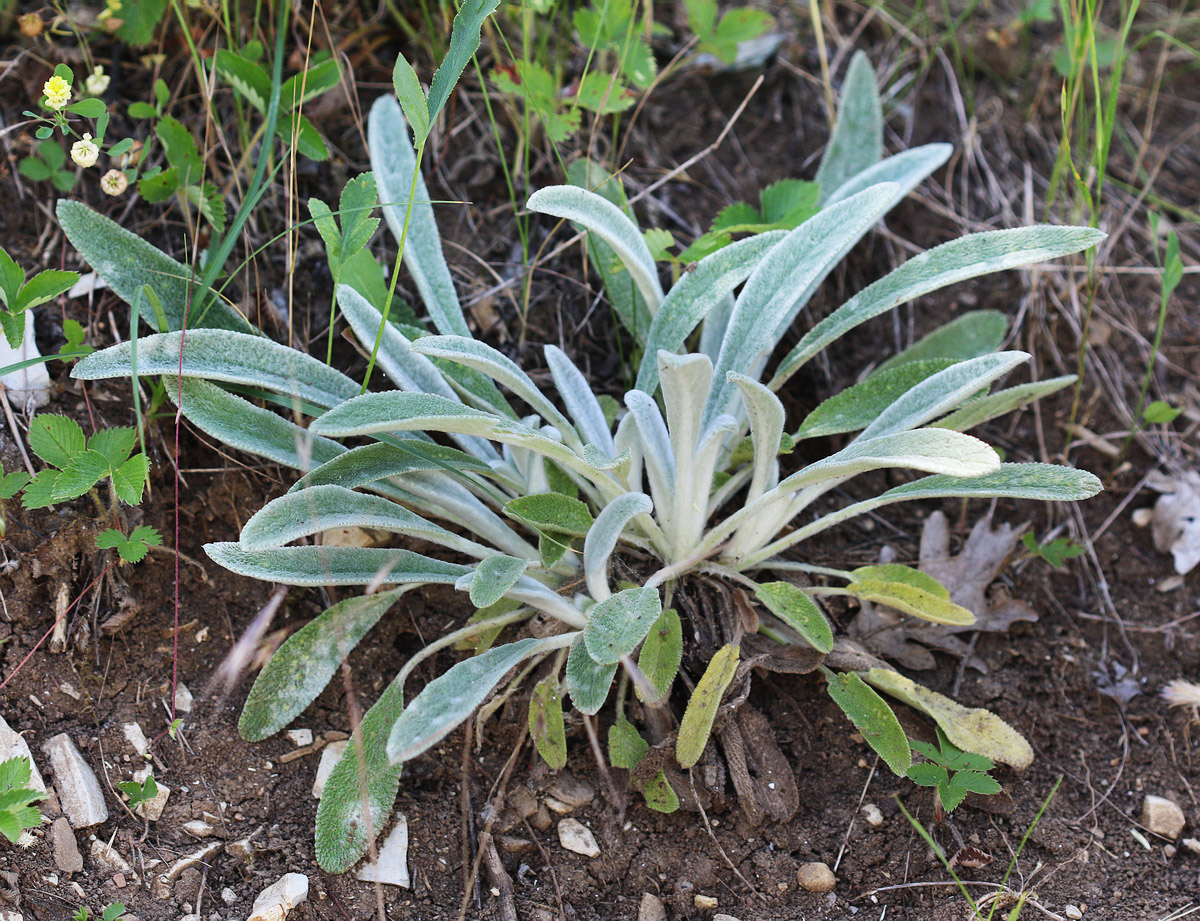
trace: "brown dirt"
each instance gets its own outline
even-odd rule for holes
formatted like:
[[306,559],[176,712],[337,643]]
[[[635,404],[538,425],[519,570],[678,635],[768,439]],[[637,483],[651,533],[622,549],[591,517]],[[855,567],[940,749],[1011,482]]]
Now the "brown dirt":
[[[154,775],[173,790],[164,817],[148,828],[121,806],[114,788],[139,762],[121,727],[136,720],[152,739],[163,733],[172,674],[172,556],[160,552],[88,589],[105,563],[90,545],[91,510],[82,503],[45,514],[10,508],[0,627],[0,675],[8,675],[50,625],[60,584],[82,601],[68,618],[65,651],[40,651],[0,695],[0,712],[36,752],[55,733],[68,732],[101,775],[111,819],[79,837],[87,869],[71,878],[56,870],[47,836],[26,851],[0,845],[0,871],[15,873],[20,912],[33,921],[67,918],[78,906],[123,901],[144,921],[167,921],[192,912],[212,921],[245,918],[256,893],[285,872],[305,872],[311,881],[310,899],[290,916],[295,920],[375,917],[377,894],[369,884],[321,873],[313,860],[311,786],[319,753],[300,754],[284,737],[253,745],[239,739],[235,723],[250,676],[228,689],[212,683],[220,662],[269,596],[269,586],[230,576],[203,557],[202,543],[232,537],[250,512],[285,488],[286,473],[224,457],[186,433],[181,451],[180,550],[201,565],[181,564],[178,675],[198,697],[179,740],[157,740]],[[1170,797],[1184,807],[1191,836],[1200,822],[1196,791],[1197,733],[1155,696],[1165,681],[1200,672],[1195,575],[1172,593],[1153,590],[1173,570],[1129,517],[1152,498],[1143,492],[1121,511],[1094,545],[1112,605],[1081,564],[1057,574],[1038,561],[1017,564],[1003,576],[1004,588],[1039,611],[1042,619],[978,641],[987,674],[967,670],[954,697],[995,711],[1027,735],[1038,755],[1028,772],[998,772],[1012,803],[1007,815],[965,807],[932,833],[952,853],[960,837],[996,857],[988,867],[961,872],[977,899],[993,891],[1058,776],[1063,784],[1016,862],[1007,886],[1059,916],[1072,904],[1105,921],[1160,919],[1200,898],[1200,857],[1183,849],[1169,857],[1161,839],[1138,840],[1141,803],[1147,792]],[[468,895],[466,918],[502,918],[497,889],[510,884],[520,919],[633,919],[644,892],[661,897],[673,918],[710,919],[719,911],[749,921],[862,917],[946,921],[967,917],[966,903],[898,807],[932,823],[930,796],[879,766],[811,675],[758,680],[750,702],[766,715],[795,772],[802,805],[792,821],[751,826],[730,799],[710,809],[711,828],[694,813],[657,814],[627,792],[624,772],[612,772],[618,801],[591,758],[581,722],[569,720],[570,773],[598,792],[592,803],[572,813],[595,832],[603,854],[593,861],[563,850],[552,827],[499,820],[500,856],[509,881],[482,872]],[[379,892],[389,917],[435,921],[457,918],[475,846],[526,712],[518,699],[492,717],[479,748],[461,731],[407,766],[397,807],[410,822],[412,889]],[[814,88],[776,66],[729,145],[659,195],[655,223],[703,225],[716,207],[783,175],[809,175],[824,134]],[[650,109],[630,151],[632,180],[644,181],[708,143],[752,82],[740,77],[678,81]],[[797,405],[810,405],[880,354],[871,343],[906,340],[967,306],[994,306],[1013,314],[1025,291],[1015,276],[964,287],[866,327],[798,388]],[[351,658],[352,692],[358,705],[369,704],[409,654],[468,614],[452,591],[407,598]],[[611,376],[614,338],[604,322],[581,322],[591,302],[566,282],[550,282],[535,299],[530,341],[564,339],[601,380]],[[885,541],[913,559],[921,518],[932,506],[846,527],[812,562],[843,566],[875,560]],[[446,197],[473,198],[493,223],[443,220],[449,238],[497,263],[512,257],[502,193],[449,179]],[[1017,459],[1036,459],[1039,427],[1054,455],[1070,405],[1069,391],[989,433]],[[118,386],[81,388],[64,381],[55,406],[85,421],[126,423],[128,402]],[[1152,463],[1135,449],[1131,465],[1081,510],[1087,534],[1099,530]],[[927,247],[958,232],[952,221],[910,201],[888,223],[894,235]],[[350,729],[348,687],[338,678],[296,723],[322,737]],[[4,181],[1,220],[9,248],[31,249],[41,228]],[[875,237],[833,282],[858,287],[898,254],[890,238]],[[139,514],[169,534],[174,509],[169,459],[158,447],[155,492]],[[523,743],[504,793],[510,803],[522,786],[538,798],[555,779]],[[1181,355],[1164,387],[1180,389],[1199,338],[1187,315],[1174,319],[1166,356]],[[160,899],[152,889],[158,873],[212,840],[225,846]],[[1073,354],[1067,328],[1039,321],[1028,335],[1048,377],[1058,354]],[[287,632],[306,622],[331,599],[298,590],[288,596],[272,628]],[[811,860],[836,867],[837,888],[825,896],[799,890],[796,869]],[[1064,511],[999,502],[997,521],[1032,521],[1039,534]],[[119,880],[88,857],[91,836],[113,844],[134,868]],[[960,539],[987,506],[945,503]],[[940,656],[937,670],[916,677],[949,694],[958,664]],[[995,131],[999,150],[1020,132],[1022,108],[1013,104]],[[1087,399],[1094,431],[1120,428],[1102,399]],[[205,842],[187,836],[181,825],[207,815],[216,832]],[[908,142],[954,136],[926,117]],[[1104,474],[1113,461],[1085,448],[1073,460]],[[515,317],[500,303],[502,345],[515,348]],[[1124,677],[1132,698],[1123,703],[1103,691]],[[6,429],[1,444],[6,470],[19,462]],[[701,110],[681,119],[676,101],[703,99]],[[873,828],[858,811],[871,802],[885,819]],[[450,257],[461,276],[477,277],[473,262]],[[813,73],[811,56],[794,48],[793,62]],[[438,165],[441,176],[454,176],[454,150]],[[925,106],[945,104],[935,81]],[[312,299],[313,324],[323,309],[323,292]],[[436,674],[432,667],[419,670],[414,686]],[[1021,917],[1041,917],[1044,910],[1027,905]],[[89,316],[104,321],[104,301]]]

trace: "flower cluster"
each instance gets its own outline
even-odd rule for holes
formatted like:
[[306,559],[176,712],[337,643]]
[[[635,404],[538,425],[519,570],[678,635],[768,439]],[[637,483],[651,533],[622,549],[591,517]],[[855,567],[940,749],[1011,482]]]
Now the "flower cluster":
[[71,84],[64,78],[56,74],[46,81],[43,88],[43,92],[45,96],[45,105],[52,110],[61,110],[67,105],[71,97]]
[[71,150],[71,158],[79,167],[88,168],[96,164],[100,152],[97,144],[93,141],[90,133],[85,132],[80,140],[73,144]]

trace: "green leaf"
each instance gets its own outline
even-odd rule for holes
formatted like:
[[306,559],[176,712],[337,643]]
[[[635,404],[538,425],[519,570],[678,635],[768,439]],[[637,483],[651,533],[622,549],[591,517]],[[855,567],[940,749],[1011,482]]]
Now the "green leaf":
[[[662,700],[668,692],[677,674],[682,660],[682,625],[677,612],[672,608],[664,609],[643,641],[638,658],[638,667],[645,676],[656,693],[654,700]],[[640,685],[634,684],[635,692],[644,702],[648,702]]]
[[276,134],[289,144],[294,143],[299,154],[311,160],[323,161],[329,158],[329,152],[324,140],[310,120],[305,116],[296,112],[292,112],[281,119]]
[[136,429],[131,426],[115,426],[95,432],[87,441],[87,448],[102,455],[115,467],[124,462],[130,455],[136,443],[137,437]]
[[341,80],[341,73],[336,58],[329,57],[304,71],[289,78],[282,83],[280,94],[281,112],[288,112],[336,87]]
[[366,634],[395,604],[407,589],[399,588],[389,591],[347,598],[328,608],[285,641],[258,675],[243,707],[238,723],[239,734],[248,741],[262,741],[277,732],[293,720],[317,697],[336,673],[340,664],[358,644]]
[[588,506],[581,500],[558,493],[542,493],[517,497],[504,506],[505,514],[517,521],[521,522],[538,531],[582,537],[586,535],[594,520]]
[[173,116],[165,115],[160,119],[155,128],[156,134],[164,147],[168,162],[179,171],[182,185],[199,183],[203,168],[203,162],[195,141],[187,128]]
[[910,582],[885,581],[880,579],[862,579],[846,586],[846,591],[862,600],[885,605],[930,622],[949,625],[966,626],[975,623],[975,614],[949,600],[948,593],[938,582],[937,591],[929,591]]
[[130,505],[138,505],[141,501],[143,492],[148,481],[149,471],[149,461],[146,455],[139,452],[112,471],[112,480],[115,491],[120,499]]
[[779,581],[760,584],[755,587],[755,595],[770,611],[795,630],[816,650],[828,654],[833,648],[832,628],[815,602],[800,588],[787,582]]
[[260,65],[226,48],[218,48],[213,61],[219,74],[245,99],[262,114],[266,114],[271,93],[271,78]]
[[150,546],[161,546],[162,537],[154,527],[142,525],[134,529],[128,538],[118,529],[107,529],[96,536],[95,542],[97,549],[116,549],[121,559],[128,563],[137,563],[146,557]]
[[820,187],[822,202],[828,200],[838,188],[857,174],[880,161],[883,152],[882,141],[883,127],[882,106],[873,69],[866,54],[859,50],[852,58],[841,90],[837,115],[832,132],[814,179]]
[[167,0],[128,0],[121,7],[119,17],[120,24],[116,30],[117,36],[130,45],[139,46],[149,44],[154,36],[154,30],[161,20],[167,6]]
[[149,103],[142,101],[135,101],[128,106],[127,112],[129,117],[133,119],[141,119],[156,118],[158,114],[157,109]]
[[1008,329],[1008,317],[996,310],[979,310],[966,313],[942,325],[902,352],[881,364],[875,373],[914,361],[961,361],[979,357],[996,351],[1001,347]]
[[499,7],[499,0],[464,0],[454,18],[448,50],[432,79],[427,100],[428,124],[436,120],[469,61],[479,47],[481,30],[484,20]]
[[119,902],[115,902],[108,905],[104,910],[101,917],[101,921],[117,921],[126,912],[126,904]]
[[793,179],[783,179],[766,186],[760,194],[760,207],[764,221],[781,229],[791,230],[816,213],[819,208],[819,196],[820,188],[817,183]]
[[498,602],[515,584],[529,566],[529,561],[503,555],[497,555],[483,559],[476,569],[470,586],[469,595],[471,602],[478,608],[486,608]]
[[662,613],[661,600],[656,588],[634,588],[621,591],[594,605],[588,612],[588,623],[582,635],[588,652],[593,660],[602,665],[614,664],[631,653],[648,634]]
[[656,811],[669,814],[678,810],[680,803],[677,795],[667,779],[665,772],[660,771],[643,786],[642,793],[648,807]]
[[373,173],[367,172],[348,180],[342,191],[339,202],[339,213],[342,229],[342,240],[341,257],[343,261],[365,247],[379,225],[380,219],[371,215],[378,202],[377,189]]
[[403,54],[398,54],[393,72],[393,86],[396,96],[413,131],[415,147],[422,147],[429,133],[430,127],[429,111],[425,93],[415,71]]
[[80,497],[90,490],[103,478],[109,474],[110,466],[108,459],[98,452],[90,450],[85,450],[71,458],[63,467],[52,492],[53,501],[64,501]]
[[444,674],[431,681],[415,699],[409,703],[392,727],[387,744],[388,757],[392,764],[410,760],[435,745],[466,719],[490,694],[506,673],[525,660],[539,653],[563,645],[561,636],[545,638],[528,638],[490,649],[479,655],[459,662]]
[[30,482],[31,478],[29,474],[24,471],[14,471],[6,474],[0,478],[0,500],[12,498]]
[[1063,569],[1065,564],[1066,560],[1083,555],[1086,551],[1086,546],[1065,537],[1060,537],[1045,543],[1039,544],[1032,533],[1027,532],[1022,539],[1023,545],[1033,554],[1042,559],[1056,569]]
[[99,98],[92,97],[81,100],[71,104],[66,107],[67,112],[87,118],[94,119],[98,118],[106,112],[106,104]]
[[566,688],[576,709],[585,714],[592,715],[599,711],[607,698],[617,667],[616,663],[605,665],[597,662],[590,657],[582,637],[573,642],[568,655],[566,670]]
[[26,485],[22,498],[22,505],[27,509],[34,509],[48,507],[54,503],[53,495],[60,472],[52,469],[42,471]]
[[1148,424],[1168,424],[1172,422],[1182,413],[1182,409],[1174,407],[1163,401],[1152,401],[1145,409],[1143,415],[1144,422]]
[[949,776],[946,768],[940,765],[929,763],[915,763],[908,768],[907,775],[908,779],[919,785],[929,787],[941,787],[949,783]]
[[874,668],[861,675],[870,684],[933,718],[953,744],[965,751],[977,753],[997,762],[1008,764],[1019,770],[1029,766],[1033,759],[1033,752],[1028,742],[1005,721],[984,709],[969,709],[946,697],[916,683],[896,672],[886,669]]
[[29,448],[42,460],[55,467],[63,468],[77,455],[83,453],[86,448],[86,439],[81,427],[75,420],[63,415],[42,413],[35,416],[30,424],[28,436]]
[[66,291],[79,280],[79,274],[75,272],[47,270],[39,273],[31,279],[22,287],[15,303],[19,309],[30,309],[51,300]]
[[870,746],[876,751],[895,774],[905,776],[911,765],[911,753],[906,735],[893,711],[884,700],[855,673],[835,673],[822,666],[828,682],[828,691],[831,697],[858,729]]
[[932,576],[912,567],[895,563],[864,566],[851,571],[854,581],[861,582],[872,580],[905,584],[922,590],[939,598],[950,599],[950,592],[942,583]]
[[23,341],[25,332],[25,313],[21,312],[16,314],[0,313],[0,325],[3,329],[5,338],[12,349],[19,349]]
[[739,660],[739,651],[736,645],[729,644],[720,648],[714,655],[693,692],[681,721],[676,742],[676,759],[682,768],[690,768],[698,762],[707,744],[721,699],[736,673]]
[[44,181],[50,178],[51,174],[51,168],[42,160],[33,156],[28,156],[21,159],[18,164],[18,168],[21,175],[35,182]]
[[551,675],[538,682],[531,695],[528,719],[529,731],[542,758],[551,769],[558,770],[566,766],[567,750],[560,686],[556,675]]
[[608,748],[609,760],[613,767],[626,770],[634,770],[649,750],[649,745],[622,713],[618,715],[608,732]]

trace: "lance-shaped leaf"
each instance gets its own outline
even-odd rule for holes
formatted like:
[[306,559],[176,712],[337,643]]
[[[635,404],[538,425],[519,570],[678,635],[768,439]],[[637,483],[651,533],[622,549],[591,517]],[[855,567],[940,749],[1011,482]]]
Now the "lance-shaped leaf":
[[552,770],[559,770],[566,766],[567,758],[567,747],[563,714],[561,689],[557,675],[549,675],[536,684],[531,695],[528,718],[529,731],[542,758]]
[[867,190],[852,198],[823,210],[790,232],[765,255],[750,276],[737,299],[716,364],[714,386],[705,411],[705,425],[726,409],[733,385],[726,378],[729,371],[748,375],[761,354],[774,346],[794,306],[810,286],[819,281],[884,211],[894,192],[893,186],[884,185]]
[[413,180],[416,164],[415,152],[409,138],[408,127],[396,98],[384,94],[372,105],[368,120],[368,150],[385,218],[396,240],[401,240],[407,207],[412,194],[413,202],[403,258],[435,327],[443,334],[470,335],[440,243],[441,239],[424,180],[418,173],[414,187]]
[[905,350],[880,364],[873,374],[915,361],[946,360],[959,361],[974,358],[997,351],[1003,342],[1008,328],[1008,318],[997,310],[975,310],[957,317],[937,328]]
[[253,551],[280,547],[299,539],[334,529],[355,527],[387,531],[429,541],[482,559],[495,553],[494,549],[463,537],[430,522],[386,498],[357,492],[337,485],[321,485],[288,493],[269,502],[246,522],[239,537],[242,549]]
[[893,183],[897,188],[889,210],[947,160],[954,149],[951,144],[936,143],[913,148],[884,159],[852,176],[823,200],[822,207],[828,207],[874,185],[882,183]]
[[204,548],[207,555],[216,562],[235,573],[263,580],[301,586],[364,585],[377,581],[394,584],[423,583],[453,584],[470,570],[467,566],[439,561],[411,551],[379,548],[310,546],[288,547],[251,551],[231,542],[206,544]]
[[650,631],[662,612],[661,600],[655,588],[631,588],[616,593],[593,606],[588,613],[588,622],[583,632],[583,637],[589,656],[600,665],[614,664],[633,652]]
[[879,161],[883,151],[883,126],[882,107],[874,71],[866,54],[859,50],[852,58],[839,97],[838,111],[831,135],[815,177],[825,201],[848,180]]
[[505,505],[504,510],[508,516],[540,532],[545,531],[579,537],[585,536],[594,521],[587,504],[578,499],[559,493],[552,492],[522,496],[512,500]]
[[860,439],[868,439],[918,427],[952,410],[1031,357],[1025,352],[1011,351],[986,355],[957,363],[931,376],[909,390],[884,411],[861,432]]
[[[141,337],[136,344],[138,375],[176,375],[264,388],[324,408],[332,407],[358,394],[360,388],[353,380],[305,353],[263,337],[226,330],[198,329],[180,333],[167,333]],[[71,372],[74,378],[88,380],[131,376],[133,343],[123,342],[84,357]]]
[[778,230],[755,235],[736,242],[713,253],[696,263],[691,271],[684,273],[666,295],[658,312],[652,321],[637,379],[636,388],[653,395],[658,383],[657,354],[659,350],[674,352],[682,347],[686,339],[711,312],[729,298],[735,288],[747,279],[764,255],[786,235],[786,231]]
[[758,584],[755,588],[756,597],[777,617],[801,635],[814,649],[827,654],[833,649],[832,627],[815,602],[802,589],[788,582],[778,581]]
[[164,377],[164,389],[173,400],[178,399],[184,416],[204,431],[226,445],[303,471],[320,465],[345,452],[345,448],[332,440],[318,436],[273,412],[260,407],[209,382],[196,378],[180,378]]
[[714,655],[693,692],[681,721],[676,742],[676,759],[682,768],[690,768],[698,762],[707,744],[722,697],[735,676],[739,661],[739,651],[737,645],[729,644],[720,648]]
[[[682,660],[682,625],[678,613],[672,608],[666,608],[661,614],[642,643],[638,659],[638,668],[646,678],[654,692],[653,701],[659,701],[668,693],[677,674]],[[635,693],[643,702],[652,702],[646,694],[646,690],[639,683],[634,685]]]
[[802,527],[751,555],[739,565],[750,568],[784,550],[844,520],[896,502],[936,498],[994,498],[1031,499],[1043,501],[1080,501],[1096,494],[1103,488],[1100,482],[1092,473],[1056,465],[1032,464],[1002,464],[999,471],[974,478],[963,478],[940,475],[930,476],[893,488],[878,496],[853,504]]
[[571,360],[560,349],[548,344],[543,350],[556,387],[562,397],[572,422],[585,444],[591,444],[611,457],[615,454],[610,426],[589,382]]
[[[56,204],[56,214],[70,242],[117,295],[129,305],[140,303],[142,318],[151,326],[158,330],[158,321],[150,301],[138,295],[144,285],[150,287],[157,293],[170,330],[182,329],[190,305],[201,298],[201,290],[192,270],[110,219],[97,213],[81,202],[61,200]],[[250,333],[257,331],[249,322],[221,299],[212,296],[201,325]],[[195,315],[188,318],[188,327],[197,327]]]
[[564,646],[573,635],[566,634],[544,638],[528,638],[494,648],[458,663],[442,675],[430,682],[415,699],[410,702],[393,725],[387,741],[387,754],[393,764],[409,760],[429,749],[461,724],[491,693],[507,672],[525,660],[540,653]]
[[472,603],[478,608],[486,608],[498,602],[517,582],[529,566],[530,561],[503,555],[494,555],[485,558],[476,568],[469,582],[469,596]]
[[600,710],[608,696],[617,668],[617,664],[601,664],[592,659],[581,635],[571,647],[568,656],[565,676],[567,690],[576,709],[587,715],[593,715]]
[[805,419],[793,436],[796,441],[860,430],[872,422],[901,396],[919,383],[953,364],[953,359],[910,362],[875,372],[860,382],[849,387],[821,403]]
[[664,298],[653,257],[636,225],[615,205],[595,193],[573,186],[553,186],[535,191],[526,204],[531,210],[570,220],[579,224],[601,237],[622,261],[642,296],[651,315],[656,314]]
[[290,488],[292,492],[311,486],[331,484],[351,489],[376,483],[381,480],[414,472],[443,470],[465,474],[492,474],[492,468],[487,464],[457,449],[417,439],[403,439],[388,443],[374,443],[357,447],[335,457],[305,475]]
[[741,375],[731,374],[731,378],[741,391],[749,419],[753,452],[753,469],[750,487],[747,493],[746,502],[752,502],[777,483],[778,475],[777,455],[780,449],[785,419],[784,407],[778,398],[767,388],[759,382]]
[[1028,404],[1074,383],[1076,375],[1064,375],[1056,378],[1019,385],[973,400],[964,406],[930,425],[963,432]]
[[1033,762],[1033,752],[1031,746],[1013,727],[999,717],[984,709],[968,708],[889,669],[874,668],[862,674],[863,680],[933,718],[951,742],[961,749],[988,757],[993,761],[1005,763],[1019,770],[1026,768]]
[[399,588],[391,591],[348,598],[331,606],[286,640],[258,675],[244,705],[238,724],[239,734],[249,741],[261,741],[283,728],[297,716],[318,696],[335,673],[339,665],[366,634],[408,589]]
[[627,493],[612,500],[602,509],[587,532],[583,551],[584,574],[592,597],[597,601],[603,601],[610,596],[607,574],[608,561],[621,535],[629,521],[638,515],[649,513],[653,507],[651,500],[643,493]]
[[903,584],[918,588],[938,598],[950,599],[950,591],[934,577],[918,569],[898,563],[885,563],[865,566],[854,569],[849,573],[857,583],[872,580]]
[[352,738],[327,780],[317,809],[315,847],[318,864],[327,872],[344,873],[366,852],[371,840],[381,832],[395,803],[402,766],[389,764],[386,752],[387,732],[403,710],[402,682],[394,679],[380,698],[367,712],[359,725],[361,756],[356,738]]
[[459,336],[430,336],[415,340],[412,350],[431,358],[439,358],[467,366],[481,372],[508,389],[527,403],[549,423],[559,429],[564,438],[578,438],[573,425],[549,400],[521,368],[501,353],[487,345],[472,338]]
[[871,579],[864,579],[853,582],[846,587],[846,591],[862,600],[889,606],[915,617],[935,623],[960,626],[969,625],[975,623],[975,615],[970,611],[940,595],[909,583]]
[[481,31],[484,20],[499,7],[499,0],[465,0],[454,17],[449,47],[431,82],[427,102],[430,122],[436,120],[468,63],[479,47]]
[[1053,259],[1089,248],[1106,237],[1101,231],[1078,227],[1033,226],[964,236],[916,256],[854,296],[812,327],[780,363],[770,384],[771,389],[776,390],[801,367],[828,345],[858,325],[899,305],[945,286],[974,277]]
[[828,691],[831,697],[858,729],[870,746],[876,751],[895,774],[904,777],[911,765],[911,752],[906,735],[891,707],[854,672],[837,674],[822,666],[828,682]]

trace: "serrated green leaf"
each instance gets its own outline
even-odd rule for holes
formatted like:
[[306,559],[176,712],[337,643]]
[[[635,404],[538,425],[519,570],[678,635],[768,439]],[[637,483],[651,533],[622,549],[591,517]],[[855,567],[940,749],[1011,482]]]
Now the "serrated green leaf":
[[78,422],[64,415],[41,413],[35,416],[30,424],[28,436],[29,448],[43,461],[55,467],[64,468],[74,457],[86,450],[86,438]]
[[131,426],[114,426],[95,432],[87,441],[87,448],[102,455],[114,466],[118,466],[128,458],[136,442],[136,430]]
[[929,787],[939,787],[948,783],[949,776],[946,768],[940,765],[922,762],[911,765],[907,771],[907,778],[919,785]]
[[951,785],[959,787],[968,792],[972,792],[982,795],[994,795],[1000,793],[1003,789],[999,782],[985,773],[972,770],[960,770],[955,773],[951,781]]
[[22,497],[22,505],[27,509],[34,509],[48,507],[54,503],[53,494],[60,472],[51,468],[40,472],[26,485]]
[[220,48],[216,51],[214,62],[218,72],[232,86],[257,110],[265,116],[271,92],[271,78],[260,65],[226,48]]
[[[677,674],[682,660],[682,625],[675,608],[664,609],[646,636],[639,651],[638,666],[656,692],[655,700],[660,700],[668,693]],[[645,691],[635,683],[635,693],[646,703]]]
[[258,675],[243,707],[238,723],[239,734],[249,741],[260,741],[276,733],[301,713],[321,692],[335,674],[340,664],[368,632],[395,604],[407,589],[400,589],[348,598],[328,608],[285,641]]
[[143,493],[148,481],[149,473],[149,460],[145,454],[140,453],[131,457],[111,472],[113,487],[122,502],[135,506],[141,502]]
[[454,18],[449,47],[431,82],[427,102],[428,119],[430,123],[436,120],[469,61],[479,47],[481,30],[484,20],[499,7],[499,0],[464,0]]
[[107,458],[95,451],[87,450],[77,454],[62,468],[52,492],[53,501],[64,501],[80,497],[91,489],[110,472],[110,465]]
[[759,583],[755,588],[756,596],[770,611],[795,630],[816,650],[823,653],[829,653],[833,647],[832,627],[815,602],[800,588],[787,582]]
[[876,751],[895,774],[904,777],[911,767],[911,752],[906,735],[893,711],[884,700],[855,673],[836,673],[822,667],[828,682],[828,691],[831,697],[858,729],[870,746]]
[[551,769],[558,770],[566,766],[567,752],[560,685],[557,675],[551,675],[538,682],[531,695],[528,719],[529,731],[542,758]]
[[154,36],[154,30],[161,20],[167,6],[167,0],[136,0],[136,2],[126,2],[121,7],[117,35],[124,41],[133,46],[142,46],[150,43]]
[[285,80],[281,86],[280,95],[280,112],[288,112],[336,87],[340,81],[341,73],[336,57],[329,57],[304,71]]
[[75,272],[52,270],[41,271],[22,286],[16,300],[16,309],[31,309],[48,301],[63,293],[79,280],[79,274]]
[[676,742],[676,759],[682,768],[691,768],[699,761],[707,744],[721,699],[736,673],[739,661],[739,651],[737,646],[730,644],[720,648],[714,655],[693,692],[681,721]]

